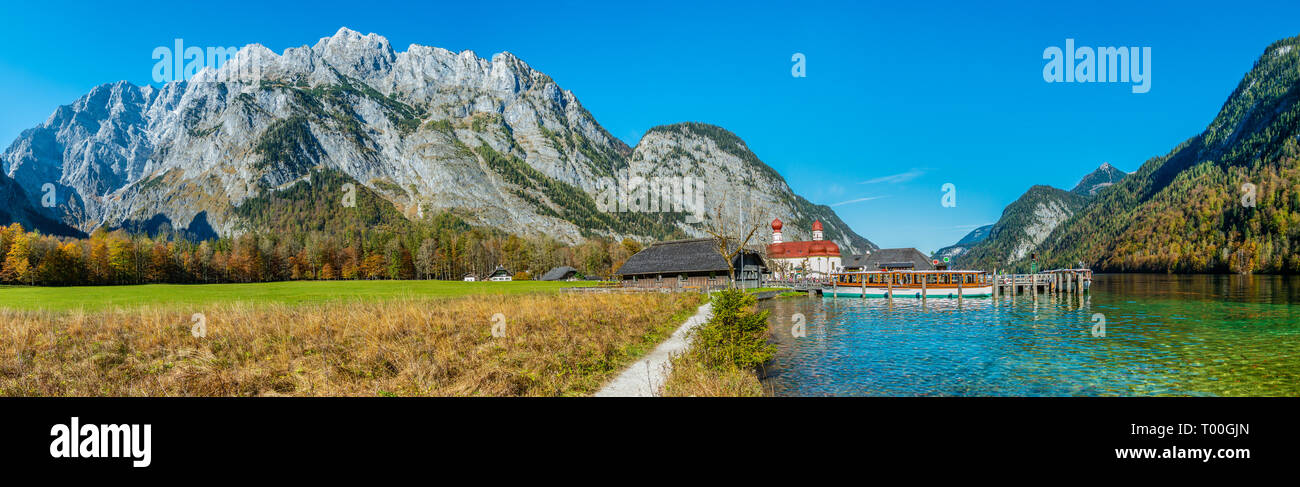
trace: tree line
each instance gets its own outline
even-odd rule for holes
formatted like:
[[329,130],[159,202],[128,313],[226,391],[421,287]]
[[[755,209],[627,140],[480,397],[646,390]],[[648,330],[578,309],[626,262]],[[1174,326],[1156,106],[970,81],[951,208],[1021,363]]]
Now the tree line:
[[59,237],[26,230],[18,222],[0,229],[0,282],[24,285],[106,285],[160,283],[236,283],[296,280],[420,279],[460,280],[466,274],[486,275],[500,265],[511,271],[517,279],[536,278],[553,267],[567,265],[590,277],[609,277],[642,245],[630,239],[591,238],[576,244],[567,244],[550,237],[530,237],[465,226],[433,223],[412,226],[402,232],[380,230],[349,232],[341,235],[317,231],[285,234],[249,232],[238,236],[196,241],[165,230],[151,236],[98,229],[85,238]]

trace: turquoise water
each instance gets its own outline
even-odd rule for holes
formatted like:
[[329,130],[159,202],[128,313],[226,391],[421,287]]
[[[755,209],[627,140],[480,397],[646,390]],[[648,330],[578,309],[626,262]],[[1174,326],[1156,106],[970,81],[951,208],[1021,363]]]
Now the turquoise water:
[[[765,371],[764,386],[778,395],[803,396],[844,395],[925,396],[1115,396],[1182,395],[1207,396],[1300,396],[1300,278],[1273,276],[1096,275],[1091,293],[1082,297],[1041,295],[1036,303],[1030,296],[965,299],[896,300],[851,298],[783,298],[762,302],[759,308],[771,310],[770,322],[779,351]],[[792,337],[792,314],[804,315],[806,336]],[[1095,314],[1105,321],[1104,336],[1094,336]]]

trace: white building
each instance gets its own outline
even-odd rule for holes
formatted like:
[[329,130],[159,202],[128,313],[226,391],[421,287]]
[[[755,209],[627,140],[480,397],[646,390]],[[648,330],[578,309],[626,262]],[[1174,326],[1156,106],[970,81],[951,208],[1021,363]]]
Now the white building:
[[822,223],[818,220],[812,224],[812,241],[783,242],[781,230],[784,224],[776,218],[771,225],[773,230],[772,243],[767,246],[769,267],[775,279],[795,279],[803,277],[814,278],[824,277],[841,269],[841,251],[834,242],[824,240]]
[[499,266],[487,276],[484,280],[501,282],[506,281],[512,281],[512,276],[508,270],[501,266]]

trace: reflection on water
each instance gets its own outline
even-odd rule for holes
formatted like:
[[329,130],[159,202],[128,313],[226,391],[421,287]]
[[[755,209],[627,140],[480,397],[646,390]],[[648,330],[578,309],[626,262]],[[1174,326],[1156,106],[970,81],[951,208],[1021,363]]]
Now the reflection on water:
[[[779,352],[766,371],[765,385],[777,395],[887,395],[1028,396],[1175,395],[1300,396],[1300,283],[1296,277],[1241,276],[1096,275],[1091,295],[1040,295],[1037,302],[1029,296],[951,300],[882,299],[878,298],[782,298],[759,304],[768,310]],[[791,337],[791,315],[801,312],[807,322],[805,337]],[[1105,318],[1105,337],[1093,337],[1096,312]]]

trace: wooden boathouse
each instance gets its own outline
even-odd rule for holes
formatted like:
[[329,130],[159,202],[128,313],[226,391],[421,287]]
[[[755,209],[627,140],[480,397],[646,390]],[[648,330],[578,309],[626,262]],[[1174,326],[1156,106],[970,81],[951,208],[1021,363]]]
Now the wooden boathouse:
[[739,252],[732,260],[731,266],[735,269],[734,275],[729,275],[728,261],[718,252],[716,242],[711,238],[697,238],[656,243],[631,256],[616,273],[620,278],[621,287],[687,290],[710,290],[728,287],[734,282],[738,288],[755,288],[763,286],[763,276],[767,271],[766,264],[759,253],[749,249]]

